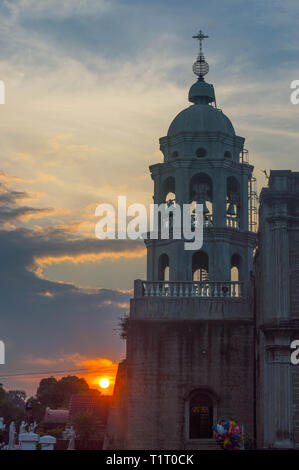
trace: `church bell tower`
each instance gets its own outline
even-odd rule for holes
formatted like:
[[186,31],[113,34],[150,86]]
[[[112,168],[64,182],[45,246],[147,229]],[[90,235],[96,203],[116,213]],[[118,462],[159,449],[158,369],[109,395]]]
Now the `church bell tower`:
[[174,118],[165,137],[160,138],[160,148],[165,161],[149,166],[154,185],[154,203],[176,205],[191,204],[191,210],[197,202],[203,205],[203,245],[200,250],[185,250],[185,239],[168,238],[146,239],[147,255],[147,281],[135,280],[134,297],[131,302],[127,333],[127,353],[125,362],[120,367],[116,385],[116,395],[120,396],[119,420],[122,430],[118,434],[118,446],[129,449],[208,449],[214,446],[212,425],[220,419],[233,419],[243,426],[247,437],[254,439],[254,329],[251,275],[253,252],[256,243],[254,198],[252,168],[248,161],[248,153],[244,148],[244,138],[237,135],[230,120],[216,105],[215,88],[204,79],[209,70],[202,48],[202,41],[207,37],[200,31],[194,38],[199,41],[199,53],[192,69],[198,80],[190,87],[188,99],[191,104]]

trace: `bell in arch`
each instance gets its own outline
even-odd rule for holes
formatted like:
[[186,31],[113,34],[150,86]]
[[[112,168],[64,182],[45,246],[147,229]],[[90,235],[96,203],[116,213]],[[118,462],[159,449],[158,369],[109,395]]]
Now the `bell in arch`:
[[[209,214],[210,211],[209,210],[207,207],[206,201],[202,198],[200,198],[199,200],[198,198],[197,204],[202,204],[202,211],[203,215]],[[194,215],[195,213],[195,208],[193,211]]]
[[[201,200],[198,200],[197,204],[202,204],[203,206],[203,214],[205,215],[209,213],[210,212],[206,204],[206,201],[203,199],[199,199]],[[195,210],[193,210],[194,215],[195,214]]]
[[227,213],[229,215],[234,216],[236,215],[235,206],[233,203],[230,203],[228,208]]
[[[206,216],[210,212],[206,204],[206,202],[205,200],[201,200],[196,203],[198,204],[202,204],[203,206],[203,215]],[[194,226],[195,225],[195,221],[196,213],[194,208],[191,214],[192,218],[192,222]]]
[[203,201],[202,205],[203,203],[203,214],[205,215],[209,213],[209,210],[206,204],[206,201]]

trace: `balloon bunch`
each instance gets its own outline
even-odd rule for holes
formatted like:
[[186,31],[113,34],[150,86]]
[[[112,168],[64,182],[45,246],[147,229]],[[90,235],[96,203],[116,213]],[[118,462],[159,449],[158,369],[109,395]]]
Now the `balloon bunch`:
[[239,450],[241,446],[242,441],[244,441],[244,437],[241,429],[234,420],[225,421],[223,420],[217,423],[213,428],[215,434],[216,442],[222,449],[229,450]]

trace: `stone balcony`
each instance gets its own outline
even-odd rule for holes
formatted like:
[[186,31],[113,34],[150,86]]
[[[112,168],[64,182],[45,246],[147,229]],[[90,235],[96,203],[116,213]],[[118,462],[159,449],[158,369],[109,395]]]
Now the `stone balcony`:
[[217,282],[203,281],[185,282],[163,281],[139,281],[142,283],[136,285],[138,296],[147,297],[202,297],[207,298],[214,297],[221,298],[226,297],[231,298],[238,297],[242,297],[243,293],[243,282]]
[[251,289],[247,283],[237,282],[215,282],[205,281],[197,282],[149,281],[135,280],[134,287],[134,297],[131,301],[130,318],[148,320],[150,319],[165,320],[171,319],[176,320],[196,319],[215,320],[223,320],[225,319],[251,321],[253,316],[252,300]]

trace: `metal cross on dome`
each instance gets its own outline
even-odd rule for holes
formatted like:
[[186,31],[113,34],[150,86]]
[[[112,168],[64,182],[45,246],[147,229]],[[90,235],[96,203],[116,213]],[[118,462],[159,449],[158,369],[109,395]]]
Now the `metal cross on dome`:
[[198,76],[199,80],[203,80],[203,76],[207,74],[209,70],[209,66],[205,59],[204,55],[202,51],[202,41],[210,36],[206,35],[200,30],[198,34],[191,37],[199,40],[199,53],[197,59],[194,63],[193,66],[193,70],[194,74]]
[[201,31],[203,30],[199,30],[199,33],[196,35],[192,36],[192,38],[200,40],[199,41],[200,52],[202,52],[202,41],[207,38],[209,38],[209,36],[207,35],[203,35],[205,34]]

